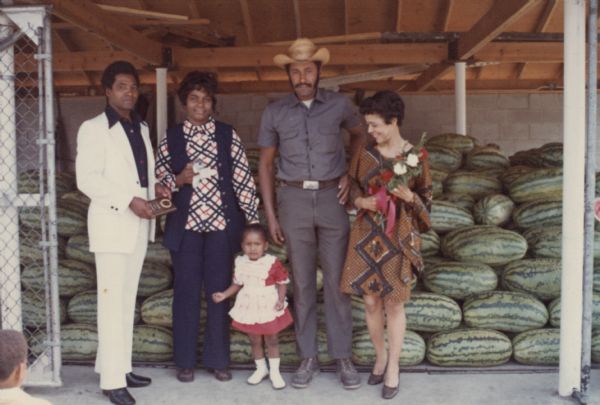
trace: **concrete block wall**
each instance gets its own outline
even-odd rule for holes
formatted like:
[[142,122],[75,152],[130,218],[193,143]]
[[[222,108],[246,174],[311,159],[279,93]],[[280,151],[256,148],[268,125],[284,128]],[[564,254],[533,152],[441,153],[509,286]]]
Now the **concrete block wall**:
[[[492,143],[498,144],[507,157],[518,151],[538,147],[547,142],[563,142],[562,123],[562,94],[522,94],[495,94],[467,95],[467,132],[479,139],[481,144]],[[401,129],[403,136],[414,142],[426,131],[429,135],[455,131],[455,119],[454,96],[450,95],[403,95],[406,106],[405,120]],[[267,104],[283,96],[283,94],[245,94],[241,95],[218,95],[217,118],[233,125],[248,148],[255,147],[262,113]],[[74,154],[77,129],[81,122],[99,113],[104,105],[103,97],[61,99],[62,114],[65,124],[70,151]],[[176,119],[181,120],[184,116],[183,109],[176,103]],[[600,165],[600,152],[596,160]]]

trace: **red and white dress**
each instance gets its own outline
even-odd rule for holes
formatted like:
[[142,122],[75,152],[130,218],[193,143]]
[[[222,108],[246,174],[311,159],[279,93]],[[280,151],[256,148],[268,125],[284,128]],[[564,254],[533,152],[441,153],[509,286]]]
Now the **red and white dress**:
[[234,283],[243,286],[237,295],[235,303],[229,313],[233,320],[231,324],[234,328],[246,333],[264,335],[269,335],[277,333],[289,326],[293,321],[287,301],[284,302],[284,308],[279,311],[275,310],[275,306],[278,300],[277,284],[285,284],[289,283],[287,271],[281,262],[274,255],[266,254],[257,260],[251,260],[245,255],[235,258]]

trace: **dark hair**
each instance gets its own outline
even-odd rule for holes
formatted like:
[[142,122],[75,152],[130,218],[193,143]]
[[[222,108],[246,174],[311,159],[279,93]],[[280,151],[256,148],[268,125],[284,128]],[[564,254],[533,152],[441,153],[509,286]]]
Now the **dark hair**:
[[246,225],[242,233],[242,240],[244,240],[248,234],[254,233],[258,234],[262,237],[264,241],[268,241],[268,235],[266,230],[261,224],[257,223],[254,223]]
[[8,379],[17,367],[21,364],[26,361],[27,351],[27,343],[22,333],[14,330],[0,330],[0,381],[4,381]]
[[401,97],[397,93],[387,90],[375,93],[372,97],[368,97],[361,102],[359,110],[362,115],[371,114],[376,114],[383,118],[383,119],[386,124],[390,124],[393,118],[397,118],[397,125],[400,127],[403,121],[405,105]]
[[211,97],[214,111],[217,101],[216,96],[218,84],[216,74],[209,72],[192,71],[185,76],[178,89],[177,94],[180,101],[185,106],[187,102],[187,98],[190,93],[195,90],[203,90]]
[[139,86],[139,77],[137,71],[133,65],[129,62],[125,61],[115,61],[106,67],[102,75],[101,82],[104,89],[111,89],[113,85],[118,74],[124,74],[133,76],[135,80],[137,85]]

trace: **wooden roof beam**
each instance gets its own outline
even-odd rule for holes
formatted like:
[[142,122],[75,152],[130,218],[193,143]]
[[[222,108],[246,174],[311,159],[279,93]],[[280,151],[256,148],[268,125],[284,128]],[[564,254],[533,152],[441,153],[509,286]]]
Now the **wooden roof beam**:
[[[246,31],[247,38],[250,45],[255,45],[255,40],[253,30],[253,26],[249,9],[248,0],[239,0],[241,8],[244,26]],[[259,67],[255,68],[256,75],[258,80],[261,80],[261,73]]]
[[[460,36],[454,47],[455,51],[451,58],[457,60],[463,60],[468,59],[484,47],[489,43],[508,26],[521,17],[527,12],[540,0],[496,0],[488,12],[467,32]],[[421,91],[432,85],[437,79],[443,75],[453,66],[453,62],[446,61],[437,65],[431,67],[421,75],[409,89],[412,90]]]
[[[557,7],[557,0],[548,0],[544,9],[538,21],[536,28],[534,32],[540,33],[545,31],[549,22]],[[515,67],[515,71],[514,75],[516,79],[520,79],[525,68],[526,64],[524,63],[520,63]]]
[[[63,35],[64,34],[60,31],[54,31],[55,35],[56,38],[61,45],[66,51],[67,52],[71,52],[73,51],[73,47],[69,44]],[[87,80],[90,86],[93,86],[94,84],[93,80],[91,76],[88,71],[82,70],[80,71]]]
[[[447,61],[447,49],[444,43],[411,44],[407,43],[397,43],[395,44],[374,44],[330,45],[331,59],[327,66],[354,65],[381,65],[436,64]],[[273,66],[273,55],[287,51],[285,47],[261,46],[253,47],[204,48],[186,49],[175,48],[174,60],[176,69],[190,67],[207,69],[222,67],[253,68],[257,66]],[[542,63],[562,63],[564,59],[562,43],[550,43],[528,42],[524,43],[506,42],[493,42],[476,55],[476,60],[484,62],[515,63],[523,62]],[[107,60],[128,59],[138,68],[144,68],[148,63],[139,56],[123,51],[86,51],[84,52],[58,52],[53,55],[53,67],[56,72],[78,70],[101,71],[105,68]],[[14,58],[20,58],[19,53]]]
[[403,6],[402,0],[397,0],[396,5],[396,12],[395,31],[397,32],[401,32],[401,24],[402,8],[402,4]]
[[293,4],[294,13],[294,17],[296,33],[296,38],[300,38],[302,37],[301,18],[299,0],[292,0]]
[[195,0],[188,0],[187,2],[189,11],[191,16],[196,19],[200,17],[200,13],[198,7],[198,6]]
[[145,9],[136,9],[127,7],[119,6],[115,6],[103,4],[95,4],[103,10],[116,13],[119,13],[132,16],[136,18],[142,17],[145,18],[157,18],[177,20],[189,20],[189,16],[175,14],[152,11]]
[[158,65],[162,64],[162,45],[146,38],[134,29],[123,23],[113,15],[104,11],[90,0],[52,0],[53,9],[53,13],[86,31],[90,31],[120,48],[132,53],[147,62],[153,64]]
[[442,4],[440,12],[436,26],[439,32],[444,32],[448,31],[448,29],[450,18],[454,4],[454,0],[444,0],[443,4]]

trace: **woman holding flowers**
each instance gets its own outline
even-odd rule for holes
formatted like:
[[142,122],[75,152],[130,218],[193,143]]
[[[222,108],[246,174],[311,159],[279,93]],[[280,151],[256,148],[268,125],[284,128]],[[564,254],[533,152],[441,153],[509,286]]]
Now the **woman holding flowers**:
[[[413,146],[401,136],[400,126],[404,117],[404,104],[400,96],[391,91],[382,91],[363,101],[360,108],[368,126],[368,132],[376,142],[365,146],[351,166],[352,187],[350,200],[358,210],[357,218],[351,230],[348,251],[341,282],[342,292],[363,296],[366,319],[370,337],[376,352],[376,360],[367,384],[375,385],[383,382],[382,398],[392,399],[399,391],[399,362],[406,326],[404,303],[409,300],[411,288],[423,266],[421,254],[421,233],[430,230],[429,212],[432,196],[432,186],[426,151],[421,144]],[[387,351],[385,343],[385,325],[387,319]]]

